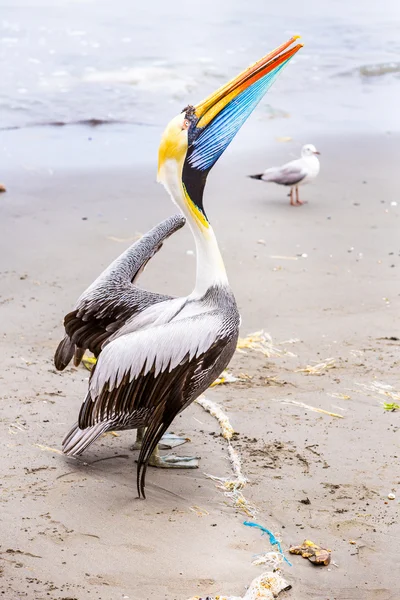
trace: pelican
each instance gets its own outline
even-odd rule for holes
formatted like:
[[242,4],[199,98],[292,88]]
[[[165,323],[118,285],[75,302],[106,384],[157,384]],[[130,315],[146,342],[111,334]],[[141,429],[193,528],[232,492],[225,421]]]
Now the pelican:
[[[79,455],[104,433],[111,430],[138,429],[139,452],[136,484],[139,497],[145,497],[145,478],[148,464],[166,467],[196,467],[196,460],[189,457],[160,457],[157,451],[158,444],[176,416],[202,394],[227,366],[236,349],[240,319],[234,296],[231,290],[216,238],[203,205],[203,194],[208,173],[271,85],[281,70],[301,47],[295,36],[195,106],[188,106],[169,123],[163,134],[159,148],[158,178],[182,214],[170,217],[155,227],[129,248],[106,269],[79,298],[73,311],[64,317],[65,336],[56,350],[55,367],[62,371],[73,358],[77,366],[87,348],[98,358],[89,380],[88,390],[76,422],[63,441],[63,452],[68,455]],[[197,261],[195,289],[186,297],[171,297],[146,291],[137,286],[137,278],[166,239],[183,226],[186,221],[189,225],[195,241]]]
[[[307,144],[302,147],[301,154],[301,158],[289,162],[280,167],[274,167],[266,169],[263,173],[249,176],[251,178],[261,180],[267,182],[271,182],[290,187],[290,204],[293,206],[298,206],[305,203],[299,199],[299,186],[310,182],[316,178],[320,169],[319,161],[317,157],[320,153],[313,144]],[[296,193],[296,203],[294,200],[294,189]]]

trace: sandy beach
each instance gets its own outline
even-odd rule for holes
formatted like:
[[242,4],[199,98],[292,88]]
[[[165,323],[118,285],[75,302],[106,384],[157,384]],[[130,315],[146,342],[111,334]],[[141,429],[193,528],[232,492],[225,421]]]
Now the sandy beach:
[[[242,316],[241,335],[263,329],[270,334],[280,355],[269,358],[257,352],[237,353],[228,369],[234,375],[246,374],[247,379],[208,390],[207,397],[223,407],[237,433],[232,444],[241,456],[248,483],[243,491],[247,500],[258,509],[255,520],[279,536],[284,551],[307,538],[332,550],[332,565],[318,568],[299,556],[291,557],[292,567],[284,566],[284,576],[293,587],[279,598],[290,600],[397,600],[400,596],[398,561],[400,478],[399,412],[384,411],[383,401],[392,401],[376,384],[384,384],[399,394],[400,315],[399,258],[400,205],[394,181],[400,159],[399,136],[383,133],[378,135],[327,136],[311,140],[321,152],[321,175],[315,184],[302,189],[305,207],[291,208],[285,190],[245,178],[272,160],[279,165],[295,149],[289,144],[270,143],[264,154],[229,152],[210,176],[204,203],[216,232]],[[271,550],[267,538],[242,525],[245,518],[206,475],[230,476],[227,447],[215,420],[198,405],[193,405],[174,422],[172,431],[186,434],[192,441],[176,451],[201,455],[201,467],[195,471],[149,470],[146,501],[136,500],[134,434],[106,435],[79,459],[64,458],[60,451],[62,437],[74,421],[87,386],[88,372],[82,367],[57,373],[51,360],[62,333],[62,318],[85,287],[133,240],[175,210],[161,187],[155,184],[155,168],[111,169],[6,170],[1,176],[9,191],[0,198],[2,224],[0,240],[2,355],[0,423],[3,446],[1,461],[0,588],[6,600],[119,600],[186,600],[193,596],[242,595],[250,582],[266,568],[251,565],[254,555]],[[170,239],[140,279],[143,286],[177,295],[188,293],[193,285],[195,265],[194,245],[187,227]],[[313,375],[300,369],[330,360],[332,367]],[[311,411],[305,404],[343,417]]]

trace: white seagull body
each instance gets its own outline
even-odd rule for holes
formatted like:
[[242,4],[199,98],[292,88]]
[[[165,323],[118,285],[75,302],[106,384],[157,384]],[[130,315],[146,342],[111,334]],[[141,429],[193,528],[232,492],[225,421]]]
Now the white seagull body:
[[[250,175],[251,178],[258,179],[267,182],[271,182],[290,187],[290,204],[294,206],[303,204],[299,197],[298,187],[314,180],[319,173],[320,165],[317,156],[319,153],[313,144],[308,144],[303,146],[301,153],[301,158],[289,162],[279,167],[273,167],[266,169],[263,173],[255,175]],[[293,191],[296,190],[296,202],[294,202]]]
[[[158,164],[158,178],[184,216],[171,217],[155,227],[116,259],[79,298],[74,309],[64,318],[65,334],[55,353],[55,367],[62,371],[73,358],[76,366],[88,348],[98,360],[90,376],[88,390],[76,422],[63,441],[63,451],[69,455],[79,455],[104,433],[111,430],[138,429],[138,438],[141,443],[138,461],[137,484],[139,496],[144,496],[147,464],[166,467],[197,466],[192,458],[159,457],[156,447],[175,417],[208,388],[228,364],[236,348],[240,319],[234,296],[230,288],[216,238],[203,206],[203,193],[208,173],[267,90],[280,70],[300,48],[300,43],[291,48],[296,36],[256,63],[196,106],[188,106],[169,123],[161,139]],[[168,237],[183,226],[185,222],[189,223],[196,245],[197,269],[195,289],[188,297],[175,298],[143,290],[136,285],[138,277],[148,262]]]

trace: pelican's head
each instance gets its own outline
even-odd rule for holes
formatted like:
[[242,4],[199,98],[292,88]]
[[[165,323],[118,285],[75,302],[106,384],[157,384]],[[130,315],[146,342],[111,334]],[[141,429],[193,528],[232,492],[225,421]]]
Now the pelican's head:
[[301,154],[302,157],[307,157],[315,155],[319,155],[320,153],[313,144],[307,144],[302,147]]
[[203,206],[203,192],[208,173],[252,112],[282,69],[296,52],[301,48],[301,44],[292,45],[299,37],[296,36],[248,68],[235,78],[195,106],[188,106],[169,123],[162,137],[159,150],[158,173],[158,181],[162,182],[173,198],[185,212],[190,212],[200,226],[207,228],[209,224]]

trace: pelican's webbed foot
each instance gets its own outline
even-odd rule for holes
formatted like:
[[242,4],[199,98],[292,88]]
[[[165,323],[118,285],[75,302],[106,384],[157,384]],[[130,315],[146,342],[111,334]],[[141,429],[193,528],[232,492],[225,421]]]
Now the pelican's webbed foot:
[[161,468],[199,468],[199,457],[193,457],[185,456],[183,457],[170,454],[163,456],[159,456],[158,446],[155,451],[150,458],[148,464],[154,467]]
[[[172,449],[179,446],[184,444],[191,439],[183,437],[170,433],[165,433],[161,439],[159,443],[159,448],[164,449]],[[144,437],[145,428],[139,428],[137,431],[137,435],[136,442],[130,448],[130,450],[140,450],[142,445],[143,435]]]

